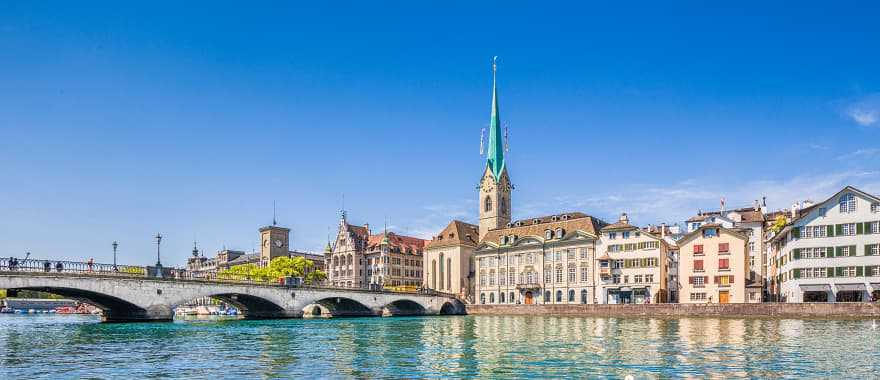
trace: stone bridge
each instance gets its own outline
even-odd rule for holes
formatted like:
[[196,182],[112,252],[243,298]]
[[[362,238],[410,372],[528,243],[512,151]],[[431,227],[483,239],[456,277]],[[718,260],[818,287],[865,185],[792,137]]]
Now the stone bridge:
[[43,291],[95,305],[103,311],[104,322],[167,321],[173,318],[175,308],[192,300],[204,297],[211,297],[235,306],[245,318],[258,319],[303,317],[304,313],[311,315],[336,316],[385,316],[463,314],[465,310],[464,305],[453,296],[440,294],[404,293],[351,289],[289,286],[197,280],[162,279],[132,276],[119,276],[96,274],[82,274],[27,272],[0,272],[0,289]]

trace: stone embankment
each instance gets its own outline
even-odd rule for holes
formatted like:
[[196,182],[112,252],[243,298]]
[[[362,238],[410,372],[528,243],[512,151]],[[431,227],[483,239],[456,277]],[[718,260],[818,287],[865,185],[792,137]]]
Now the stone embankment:
[[466,305],[467,313],[471,315],[551,315],[613,317],[750,317],[795,318],[858,318],[873,317],[880,318],[880,303],[762,303],[760,304],[650,304],[628,305],[575,305],[555,304],[533,305]]

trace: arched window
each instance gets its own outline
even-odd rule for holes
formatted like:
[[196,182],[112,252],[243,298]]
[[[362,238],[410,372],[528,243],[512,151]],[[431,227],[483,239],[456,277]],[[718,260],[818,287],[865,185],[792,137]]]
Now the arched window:
[[510,292],[509,295],[509,303],[515,303],[515,297],[514,292]]
[[581,291],[581,303],[583,304],[587,304],[588,302],[588,291],[584,289],[584,290]]
[[431,275],[431,288],[434,289],[438,289],[437,286],[437,277],[436,279],[437,271],[437,264],[436,260],[432,260]]
[[487,196],[485,199],[484,204],[484,211],[488,212],[492,211],[492,201],[491,197]]
[[489,302],[490,304],[495,303],[495,301],[494,292],[489,294]]
[[551,302],[551,292],[549,291],[545,291],[544,294],[544,302],[547,303]]
[[568,302],[570,303],[574,303],[575,301],[575,290],[571,289],[568,292]]
[[481,304],[485,304],[486,302],[486,297],[485,293],[481,293],[480,298],[480,302]]
[[500,207],[502,215],[507,215],[507,207],[506,198],[503,197],[501,198]]
[[555,234],[556,237],[558,238],[562,238],[564,236],[564,232],[562,228],[557,228]]
[[556,301],[557,303],[561,303],[562,301],[562,292],[561,290],[557,290],[556,293]]
[[499,303],[506,303],[505,298],[505,293],[503,292],[501,292],[499,296]]
[[545,231],[545,239],[547,239],[548,240],[553,238],[553,234],[552,230],[549,230],[549,229]]
[[842,213],[850,213],[856,211],[856,201],[854,195],[850,193],[848,193],[841,196],[839,202],[839,211]]
[[439,259],[439,279],[440,277],[439,283],[439,287],[438,289],[442,290],[444,287],[444,254],[440,252]]
[[452,286],[451,275],[452,271],[451,258],[447,258],[446,273],[447,276],[446,281],[446,287],[448,291],[452,291],[454,290],[450,287]]

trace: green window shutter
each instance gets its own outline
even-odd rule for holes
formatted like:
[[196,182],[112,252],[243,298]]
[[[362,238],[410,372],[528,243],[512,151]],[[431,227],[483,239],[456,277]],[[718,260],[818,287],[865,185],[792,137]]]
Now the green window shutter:
[[857,256],[857,254],[856,247],[858,247],[854,245],[849,247],[850,249],[850,256]]
[[864,276],[864,268],[863,266],[860,266],[856,267],[856,275],[857,277],[861,277]]
[[826,253],[825,257],[829,258],[834,257],[834,247],[827,247],[826,250],[825,255]]
[[835,275],[836,277],[840,277],[844,276],[844,267],[835,267]]
[[856,234],[860,235],[863,234],[864,234],[864,224],[862,223],[856,223]]
[[871,255],[871,249],[872,245],[868,244],[864,246],[864,255],[867,256]]
[[827,267],[829,268],[826,268],[826,276],[829,277],[834,277],[835,273],[835,268],[831,267]]
[[834,257],[837,257],[841,256],[842,247],[835,247],[834,253]]
[[793,271],[794,277],[795,279],[799,279],[801,276],[801,269],[794,269]]
[[794,249],[794,254],[793,259],[795,260],[799,260],[801,255],[800,256],[801,250],[802,249]]
[[843,226],[842,224],[838,224],[836,225],[835,226],[835,236],[838,236],[843,234]]
[[796,238],[800,238],[800,227],[794,227],[791,232],[793,237]]

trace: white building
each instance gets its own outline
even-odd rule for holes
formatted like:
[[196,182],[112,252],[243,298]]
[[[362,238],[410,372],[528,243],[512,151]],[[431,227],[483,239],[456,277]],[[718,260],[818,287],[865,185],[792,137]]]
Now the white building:
[[780,300],[787,302],[845,302],[868,301],[874,298],[880,298],[880,253],[877,248],[880,240],[880,198],[848,186],[829,199],[796,212],[796,216],[788,226],[768,242],[773,245],[774,258],[778,271],[777,278]]

